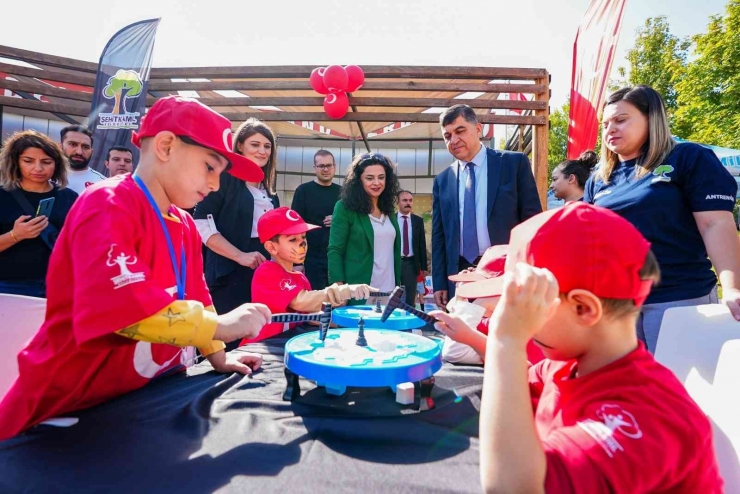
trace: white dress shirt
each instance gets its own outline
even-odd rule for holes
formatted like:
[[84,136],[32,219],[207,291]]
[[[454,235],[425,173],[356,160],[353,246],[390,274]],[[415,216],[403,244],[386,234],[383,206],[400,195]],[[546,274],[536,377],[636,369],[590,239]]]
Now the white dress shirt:
[[[475,177],[476,182],[475,187],[476,221],[479,255],[481,255],[491,246],[488,228],[488,219],[487,208],[488,204],[487,175],[487,148],[481,144],[481,148],[471,162],[474,163]],[[458,191],[460,226],[460,252],[463,252],[463,225],[465,188],[469,173],[467,167],[467,162],[458,161],[452,164],[458,179]]]
[[394,245],[396,233],[395,229],[389,218],[384,215],[379,219],[375,218],[368,214],[373,231],[373,249],[374,259],[370,285],[382,291],[392,291],[395,287]]
[[[407,215],[403,215],[399,212],[397,215],[400,233],[401,235],[401,256],[404,257],[409,257],[414,255],[413,248],[413,241],[411,213]],[[406,256],[404,254],[404,246],[403,242],[404,234],[404,221],[408,221],[408,240],[409,244],[408,249],[408,255]],[[402,219],[406,216],[407,220]]]

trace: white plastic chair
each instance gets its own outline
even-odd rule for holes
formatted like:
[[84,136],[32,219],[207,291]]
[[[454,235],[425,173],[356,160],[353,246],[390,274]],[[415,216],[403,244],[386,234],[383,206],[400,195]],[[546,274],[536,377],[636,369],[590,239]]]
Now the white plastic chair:
[[0,348],[0,397],[4,396],[18,374],[17,354],[34,335],[44,322],[46,309],[46,299],[16,295],[0,294],[0,340],[2,344]]
[[709,417],[712,423],[715,450],[721,474],[725,481],[725,492],[740,492],[740,421],[737,416],[740,411],[740,393],[737,386],[740,381],[740,323],[734,319],[726,306],[717,304],[668,309],[663,317],[655,354],[656,360],[673,371],[686,388],[689,394]]

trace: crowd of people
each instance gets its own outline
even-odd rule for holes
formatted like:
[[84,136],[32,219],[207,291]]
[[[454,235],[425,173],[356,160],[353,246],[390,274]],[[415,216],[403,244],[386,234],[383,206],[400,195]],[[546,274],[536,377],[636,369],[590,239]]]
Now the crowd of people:
[[[636,86],[611,93],[603,109],[602,149],[562,163],[554,170],[552,188],[566,206],[543,213],[530,163],[524,154],[490,149],[480,142],[481,126],[469,105],[454,105],[440,115],[441,131],[454,161],[434,179],[431,242],[436,326],[445,336],[443,357],[450,362],[485,365],[481,421],[481,476],[485,489],[521,492],[719,492],[721,488],[708,421],[676,378],[653,359],[663,314],[669,308],[718,302],[717,274],[722,287],[722,300],[740,320],[740,246],[732,214],[738,186],[713,153],[701,146],[672,140],[661,96],[650,87]],[[313,312],[324,304],[365,304],[373,294],[405,285],[407,302],[416,303],[416,282],[429,271],[423,220],[412,213],[414,195],[400,188],[395,164],[378,152],[354,157],[341,187],[333,183],[337,165],[331,153],[322,149],[314,157],[315,180],[297,188],[291,208],[281,207],[275,192],[277,141],[268,124],[251,118],[231,134],[231,122],[194,100],[170,96],[156,101],[132,141],[142,152],[134,174],[125,149],[110,149],[106,166],[114,177],[106,180],[88,167],[94,141],[84,126],[64,128],[60,145],[33,130],[14,135],[5,143],[0,160],[0,292],[48,297],[47,321],[19,356],[21,374],[0,404],[0,439],[12,437],[47,419],[94,405],[138,388],[185,363],[181,347],[196,347],[217,371],[251,373],[262,364],[259,354],[228,351],[272,336],[289,328],[268,323],[271,312]],[[48,196],[56,199],[50,217],[34,216],[34,209]],[[47,368],[55,368],[54,386],[36,386]],[[177,115],[199,118],[199,126],[186,126]]]

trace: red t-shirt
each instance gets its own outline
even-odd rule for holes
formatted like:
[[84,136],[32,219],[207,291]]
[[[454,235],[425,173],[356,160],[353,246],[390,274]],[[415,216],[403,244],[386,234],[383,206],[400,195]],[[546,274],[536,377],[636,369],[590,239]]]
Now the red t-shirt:
[[[304,273],[294,272],[287,272],[284,268],[274,261],[266,261],[259,266],[255,272],[252,281],[252,302],[265,304],[272,313],[296,312],[288,307],[295,297],[303,290],[311,291],[311,286]],[[251,339],[243,339],[239,345],[257,342],[278,334],[294,326],[281,323],[272,323],[263,327],[258,336]]]
[[[535,344],[534,340],[530,339],[527,344],[526,349],[527,356],[528,362],[532,365],[536,364],[543,360],[545,357],[541,349]],[[477,327],[477,330],[486,335],[488,335],[488,330],[489,318],[485,317],[487,318],[483,318]]]
[[667,492],[712,494],[722,492],[723,481],[720,477],[712,443],[712,430],[708,418],[693,401],[673,373],[655,361],[652,355],[640,344],[639,348],[617,361],[583,377],[574,378],[576,363],[545,360],[530,369],[529,379],[537,429],[547,456],[546,492],[589,494],[599,492],[634,494]]
[[[46,419],[89,407],[144,386],[154,377],[180,365],[181,348],[168,345],[139,342],[113,333],[157,313],[177,299],[175,275],[159,220],[143,193],[128,174],[90,186],[71,209],[51,256],[47,278],[47,305],[46,320],[35,336],[18,355],[19,376],[0,404],[0,439],[8,438]],[[203,275],[201,240],[190,214],[173,207],[170,212],[180,220],[165,220],[179,259],[180,245],[185,249],[187,270],[185,299],[198,301],[209,307],[212,303]]]

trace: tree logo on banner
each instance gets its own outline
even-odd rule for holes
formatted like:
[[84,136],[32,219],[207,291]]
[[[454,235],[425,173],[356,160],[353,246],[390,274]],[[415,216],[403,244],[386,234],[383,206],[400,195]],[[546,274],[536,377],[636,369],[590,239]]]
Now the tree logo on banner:
[[140,112],[127,112],[126,105],[127,100],[135,98],[142,94],[143,86],[141,77],[136,71],[119,69],[114,76],[109,79],[102,92],[105,99],[114,100],[114,105],[112,111],[108,113],[101,112],[98,117],[97,129],[138,129],[140,118]]

